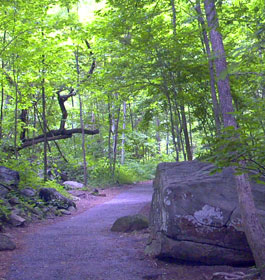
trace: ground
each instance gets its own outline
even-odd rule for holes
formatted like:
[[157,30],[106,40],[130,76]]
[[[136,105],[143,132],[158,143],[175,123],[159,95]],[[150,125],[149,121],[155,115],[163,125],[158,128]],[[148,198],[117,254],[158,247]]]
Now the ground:
[[135,185],[109,188],[99,192],[105,196],[94,196],[88,195],[84,192],[77,193],[81,199],[77,203],[77,211],[70,216],[58,217],[54,219],[32,224],[24,228],[10,229],[6,232],[16,241],[17,249],[0,253],[0,279],[15,280],[29,280],[33,279],[44,280],[60,279],[71,280],[79,279],[84,280],[136,280],[141,279],[174,280],[210,280],[213,273],[219,271],[243,271],[247,269],[215,266],[198,266],[169,262],[165,262],[144,256],[144,250],[148,235],[148,231],[118,234],[110,232],[109,228],[115,219],[123,215],[139,213],[148,215],[152,190],[151,182],[145,182]]

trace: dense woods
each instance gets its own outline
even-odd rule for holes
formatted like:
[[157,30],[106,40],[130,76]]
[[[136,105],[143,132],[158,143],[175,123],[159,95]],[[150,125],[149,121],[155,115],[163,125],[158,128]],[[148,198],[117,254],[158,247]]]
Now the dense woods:
[[[254,257],[258,266],[264,270],[265,255],[262,249],[265,245],[264,235],[258,221],[253,222],[255,207],[251,202],[251,190],[246,188],[249,179],[246,173],[250,171],[254,179],[263,182],[265,175],[265,67],[265,4],[263,0],[204,0],[156,0],[109,0],[104,3],[99,1],[53,0],[36,1],[2,0],[0,4],[0,92],[0,164],[22,172],[23,181],[28,185],[41,184],[54,184],[64,176],[81,181],[88,185],[100,185],[110,183],[128,183],[151,178],[157,163],[163,161],[187,161],[199,158],[213,162],[219,170],[227,166],[233,166],[237,175],[238,190],[246,225],[252,225],[255,230],[246,231],[251,247],[257,253]],[[264,246],[258,245],[253,235],[259,231],[258,239]],[[36,174],[42,178],[37,180]]]

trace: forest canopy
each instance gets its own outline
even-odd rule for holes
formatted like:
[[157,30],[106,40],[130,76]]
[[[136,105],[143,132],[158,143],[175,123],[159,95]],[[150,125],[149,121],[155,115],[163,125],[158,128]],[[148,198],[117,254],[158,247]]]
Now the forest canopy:
[[[265,5],[263,0],[253,0],[215,1],[219,20],[219,31],[222,35],[226,54],[227,68],[217,77],[213,63],[216,58],[209,45],[209,29],[203,5],[199,0],[160,1],[142,0],[121,1],[117,0],[101,1],[49,0],[42,1],[2,0],[1,4],[0,21],[1,94],[0,101],[0,146],[1,164],[27,172],[34,171],[46,179],[56,177],[65,170],[78,180],[85,180],[85,184],[98,184],[110,182],[128,182],[151,178],[156,164],[161,161],[180,161],[201,158],[212,161],[220,168],[231,165],[238,166],[238,171],[251,170],[259,179],[265,175],[264,131],[265,89],[264,55],[265,41]],[[233,106],[238,128],[224,127],[217,84],[228,77],[230,81]],[[243,159],[245,164],[239,165]]]

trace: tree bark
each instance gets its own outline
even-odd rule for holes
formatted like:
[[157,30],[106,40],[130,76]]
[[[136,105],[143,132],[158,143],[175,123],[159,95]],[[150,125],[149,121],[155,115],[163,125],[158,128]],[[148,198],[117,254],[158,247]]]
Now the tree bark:
[[161,139],[159,131],[160,127],[160,122],[159,117],[156,117],[156,132],[157,148],[157,154],[160,155],[161,153]]
[[185,144],[186,150],[188,161],[192,161],[193,158],[190,144],[188,128],[187,124],[185,108],[182,104],[180,107],[181,112],[182,122],[184,134]]
[[[85,133],[83,115],[83,107],[82,98],[79,90],[80,84],[80,72],[79,63],[79,59],[78,48],[77,51],[75,53],[76,64],[77,80],[78,96],[79,100],[79,107],[80,121],[82,136],[82,145],[83,163],[83,167],[84,173],[83,171],[84,177],[84,186],[86,186],[88,185],[87,166],[86,156],[85,139]],[[61,124],[62,126],[62,123]]]
[[125,137],[126,121],[126,103],[124,100],[123,105],[123,125],[122,140],[122,144],[121,159],[121,164],[123,165],[125,162]]
[[117,153],[118,137],[119,122],[120,118],[120,106],[119,106],[117,114],[117,119],[115,120],[114,118],[114,134],[113,151],[113,167],[112,171],[113,179],[115,176],[116,163],[117,157]]
[[196,0],[196,4],[195,9],[197,11],[198,17],[198,21],[202,28],[203,41],[205,45],[207,55],[208,59],[208,65],[210,76],[210,82],[211,94],[213,105],[213,110],[215,122],[216,130],[216,134],[220,134],[221,125],[220,118],[220,110],[218,101],[217,96],[215,84],[216,84],[215,80],[214,65],[211,53],[210,45],[207,33],[207,30],[205,22],[202,13],[200,4],[200,0]]
[[[46,111],[46,105],[45,86],[45,80],[43,75],[42,82],[42,86],[41,90],[42,94],[42,110],[43,128],[43,133],[44,153],[43,157],[44,169],[44,182],[46,182],[48,178],[48,174],[47,173],[48,169],[47,150],[47,142],[48,144],[47,137],[47,130]],[[43,67],[44,65],[44,55],[43,57]],[[42,74],[44,75],[44,68]]]
[[[265,232],[259,220],[255,206],[250,184],[249,179],[247,174],[235,175],[237,191],[241,213],[242,222],[246,236],[257,266],[260,271],[262,280],[265,280]],[[218,31],[219,27],[218,19],[214,0],[204,0],[204,3],[207,20],[210,31],[210,37],[215,59],[215,64],[220,101],[224,124],[224,128],[231,126],[237,129],[237,123],[235,118],[232,113],[233,109],[232,99],[229,80],[228,76],[226,59],[222,36],[220,32]],[[239,163],[244,167],[244,161]],[[224,78],[220,76],[226,74]]]

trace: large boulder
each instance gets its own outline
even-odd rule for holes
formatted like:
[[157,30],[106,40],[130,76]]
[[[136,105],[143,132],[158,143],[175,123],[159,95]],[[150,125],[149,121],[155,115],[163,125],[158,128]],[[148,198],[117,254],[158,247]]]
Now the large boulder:
[[0,197],[5,197],[8,192],[13,189],[17,189],[19,182],[19,173],[16,171],[10,169],[3,166],[0,166]]
[[76,207],[75,203],[71,200],[67,198],[58,192],[56,189],[52,188],[41,188],[39,192],[39,194],[40,198],[59,209],[67,209],[70,207]]
[[[163,258],[172,258],[177,260],[214,265],[249,265],[254,264],[253,257],[249,247],[242,227],[241,218],[239,211],[237,195],[235,187],[235,181],[232,169],[228,168],[224,169],[223,172],[210,175],[214,167],[210,164],[197,161],[174,163],[162,163],[158,165],[153,186],[154,190],[150,214],[150,224],[151,234],[149,243],[146,249],[146,253],[152,256]],[[265,226],[265,186],[252,183],[252,188],[256,206],[260,215],[261,221]]]

